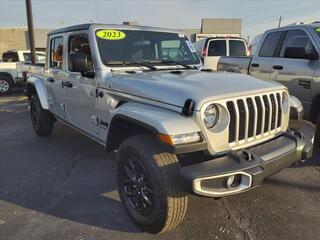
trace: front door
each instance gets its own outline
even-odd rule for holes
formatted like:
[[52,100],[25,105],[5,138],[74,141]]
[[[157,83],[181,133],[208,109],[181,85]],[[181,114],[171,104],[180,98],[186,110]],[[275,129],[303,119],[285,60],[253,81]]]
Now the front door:
[[313,83],[314,73],[320,66],[318,61],[309,61],[303,53],[301,56],[298,54],[291,56],[288,50],[291,48],[304,48],[305,52],[314,48],[313,44],[310,38],[307,33],[303,30],[299,29],[289,30],[287,33],[283,43],[281,49],[279,56],[273,63],[274,72],[273,76],[273,80],[277,81],[285,85],[288,89],[291,95],[295,96],[303,103],[306,113],[310,112],[309,111],[312,100],[312,87]]
[[64,78],[65,74],[64,70],[65,68],[64,63],[65,56],[63,47],[64,45],[64,40],[63,36],[57,36],[50,39],[50,48],[49,52],[48,69],[45,70],[45,82],[47,90],[49,106],[51,112],[52,112],[57,116],[65,120],[66,115],[65,110],[65,92],[62,86],[62,82]]
[[[82,76],[82,74],[77,72],[73,72],[68,62],[66,78],[63,83],[65,89],[66,99],[66,105],[68,122],[95,138],[97,134],[99,121],[96,108],[97,103],[96,88],[96,79]],[[69,35],[68,42],[68,54],[73,53],[82,53],[87,55],[88,63],[88,71],[93,71],[93,66],[90,47],[87,33],[83,32],[78,33]]]
[[259,79],[266,80],[270,80],[271,78],[271,74],[273,73],[273,69],[272,68],[275,57],[278,51],[281,40],[282,39],[285,32],[281,31],[276,31],[278,32],[272,32],[267,34],[264,40],[259,53],[256,53],[254,57],[253,57],[249,67],[250,69],[250,75]]

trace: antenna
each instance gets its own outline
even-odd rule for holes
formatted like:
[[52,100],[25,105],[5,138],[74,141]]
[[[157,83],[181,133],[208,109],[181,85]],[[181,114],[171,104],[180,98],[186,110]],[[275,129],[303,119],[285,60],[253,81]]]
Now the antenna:
[[281,27],[281,23],[283,19],[281,15],[279,18],[278,27],[279,29]]

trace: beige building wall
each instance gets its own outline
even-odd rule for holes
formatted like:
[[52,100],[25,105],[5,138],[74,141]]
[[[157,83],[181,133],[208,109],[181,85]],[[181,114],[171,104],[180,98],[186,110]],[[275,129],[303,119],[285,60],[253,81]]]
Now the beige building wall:
[[237,34],[241,35],[241,19],[222,19],[204,18],[206,19],[202,19],[201,29],[201,33],[207,33],[216,34],[214,33],[221,34]]
[[[16,50],[24,50],[29,49],[28,31],[27,28],[0,28],[0,55],[1,57],[2,53],[6,51],[15,49]],[[35,37],[35,47],[39,49],[41,48],[45,48],[46,46],[46,37],[47,33],[51,30],[47,29],[35,29],[34,33]]]

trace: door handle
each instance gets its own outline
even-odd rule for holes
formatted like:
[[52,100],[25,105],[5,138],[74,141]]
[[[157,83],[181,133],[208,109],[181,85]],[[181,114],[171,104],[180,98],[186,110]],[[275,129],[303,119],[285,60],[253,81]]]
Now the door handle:
[[251,67],[259,67],[259,64],[257,63],[253,63],[252,62]]
[[273,69],[278,70],[282,70],[283,68],[283,66],[279,65],[275,65],[274,64]]
[[73,86],[72,82],[68,81],[62,81],[62,87],[65,87],[72,88]]
[[52,78],[50,77],[46,80],[51,83],[55,82],[56,81]]

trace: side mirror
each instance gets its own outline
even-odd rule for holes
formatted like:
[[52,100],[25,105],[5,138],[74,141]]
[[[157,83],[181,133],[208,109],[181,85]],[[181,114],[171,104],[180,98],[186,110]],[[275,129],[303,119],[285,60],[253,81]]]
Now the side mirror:
[[73,72],[86,72],[88,69],[88,62],[87,55],[83,53],[70,53],[68,57],[68,62],[69,70]]
[[306,51],[306,58],[312,61],[316,61],[319,60],[319,56],[317,52],[313,46],[312,48],[308,48]]
[[84,53],[70,53],[68,57],[68,62],[69,70],[73,72],[79,72],[84,77],[90,78],[94,78],[95,74],[94,72],[89,69],[89,57]]
[[89,70],[89,57],[84,53],[70,53],[69,55],[68,62],[69,66],[69,70],[73,72],[85,72]]

